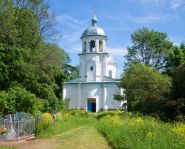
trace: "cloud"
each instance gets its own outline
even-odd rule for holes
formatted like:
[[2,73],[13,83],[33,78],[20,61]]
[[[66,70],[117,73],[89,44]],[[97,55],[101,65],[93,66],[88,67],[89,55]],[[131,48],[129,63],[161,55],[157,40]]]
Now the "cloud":
[[127,53],[127,49],[122,47],[123,48],[108,48],[108,52],[109,52],[111,56],[116,57],[118,56],[121,57],[125,56]]
[[56,21],[57,21],[59,25],[58,27],[63,31],[62,36],[60,39],[60,43],[59,41],[60,46],[67,50],[68,53],[78,53],[80,51],[81,47],[81,43],[80,38],[83,31],[86,27],[87,23],[88,24],[86,20],[80,20],[75,18],[75,17],[68,15],[60,15],[56,16]]
[[[164,6],[165,5],[165,0],[139,0],[139,1],[142,5],[148,5],[148,4],[152,4],[152,5],[160,5],[160,6]],[[137,0],[138,1],[138,0]]]
[[81,53],[82,49],[81,50],[81,45],[79,44],[75,44],[77,45],[73,45],[70,49],[69,47],[69,53],[78,53],[76,54]]
[[171,0],[170,5],[171,8],[173,9],[177,9],[182,7],[185,6],[185,0]]
[[82,33],[80,32],[82,31],[77,31],[75,32],[71,32],[63,34],[61,41],[61,42],[66,44],[70,44],[77,41],[80,42],[80,38]]
[[[185,6],[185,0],[137,0],[141,4],[145,6],[151,5],[164,6],[168,8],[173,9],[175,10],[184,6]],[[137,1],[135,0],[133,0],[135,1]]]
[[141,16],[136,16],[132,17],[132,20],[137,23],[141,24],[144,23],[149,23],[147,24],[152,23],[164,23],[171,22],[173,20],[173,16],[166,15],[162,14],[163,15],[157,14],[153,15],[155,14],[149,14],[151,15]]
[[133,17],[133,20],[137,23],[153,23],[160,22],[161,21],[161,17],[157,16],[141,16],[139,17]]
[[67,25],[67,26],[72,28],[75,29],[81,29],[85,27],[87,23],[87,21],[85,20],[79,20],[69,15],[58,15],[57,17],[56,15],[56,20],[58,23]]

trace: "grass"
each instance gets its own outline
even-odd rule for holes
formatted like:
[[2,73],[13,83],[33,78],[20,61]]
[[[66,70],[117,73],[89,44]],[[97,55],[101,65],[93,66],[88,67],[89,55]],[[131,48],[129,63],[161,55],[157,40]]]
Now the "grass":
[[130,114],[125,114],[122,116],[107,116],[103,118],[98,122],[98,126],[97,127],[99,131],[103,134],[112,145],[114,148],[121,149],[160,149],[158,148],[165,149],[184,149],[185,143],[185,124],[181,124],[179,123],[175,124],[165,123],[162,122],[149,117],[142,117],[134,116]]
[[53,125],[46,130],[38,130],[37,137],[42,138],[50,138],[54,136],[55,135],[63,133],[80,127],[85,126],[92,125],[90,126],[96,125],[97,121],[95,117],[90,116],[86,117],[75,116],[71,116],[65,121],[57,121],[56,125]]
[[[66,117],[65,121],[58,120],[56,124],[51,126],[46,129],[39,129],[37,134],[38,138],[48,138],[46,139],[39,139],[42,143],[42,147],[44,144],[48,147],[46,141],[50,142],[50,144],[55,143],[55,149],[74,149],[72,148],[79,149],[95,149],[108,149],[112,148],[119,149],[178,149],[184,149],[185,143],[185,123],[165,123],[150,117],[144,117],[140,115],[134,115],[130,113],[121,113],[117,111],[115,112],[104,112],[93,115],[88,115],[81,111],[70,111],[70,115],[66,114],[62,114]],[[15,149],[10,147],[0,148],[1,149]]]
[[40,138],[49,138],[53,140],[57,143],[57,148],[55,149],[61,149],[59,148],[66,149],[75,149],[73,148],[80,149],[95,149],[93,148],[100,149],[109,149],[111,148],[108,143],[106,139],[99,133],[96,127],[98,121],[93,115],[88,116],[73,115],[68,117],[66,121],[60,121],[62,120],[57,121],[56,125],[50,127],[46,130],[41,129],[37,135]]
[[67,133],[60,134],[54,137],[58,140],[59,144],[57,148],[58,149],[93,149],[109,149],[111,148],[108,144],[105,138],[98,132],[96,128],[90,125],[91,126],[86,125],[86,126],[79,127],[70,131],[65,132]]

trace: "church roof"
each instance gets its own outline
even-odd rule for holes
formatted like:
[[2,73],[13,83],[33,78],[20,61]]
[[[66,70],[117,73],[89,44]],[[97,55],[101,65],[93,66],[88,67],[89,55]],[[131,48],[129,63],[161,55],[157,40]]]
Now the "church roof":
[[97,26],[97,18],[95,14],[94,13],[92,20],[91,19],[92,25],[92,26],[88,28],[83,32],[82,37],[83,39],[83,37],[92,36],[106,36],[106,35],[103,29]]

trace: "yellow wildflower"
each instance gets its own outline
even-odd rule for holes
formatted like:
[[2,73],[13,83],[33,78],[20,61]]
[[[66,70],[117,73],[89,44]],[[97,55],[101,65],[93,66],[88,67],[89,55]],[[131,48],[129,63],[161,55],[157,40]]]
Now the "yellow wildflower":
[[185,124],[177,124],[175,127],[171,128],[171,131],[177,134],[178,135],[183,137],[185,134]]

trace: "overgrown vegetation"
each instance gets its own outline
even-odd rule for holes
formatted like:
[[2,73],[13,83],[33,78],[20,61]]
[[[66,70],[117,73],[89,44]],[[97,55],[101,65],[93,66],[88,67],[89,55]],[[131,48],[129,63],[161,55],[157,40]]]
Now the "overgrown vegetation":
[[[82,110],[67,111],[62,113],[58,113],[58,119],[56,125],[52,124],[46,129],[42,129],[38,128],[37,136],[41,138],[49,138],[57,136],[59,137],[82,128],[96,128],[107,140],[111,144],[113,148],[122,149],[139,149],[141,148],[146,149],[150,148],[155,149],[161,148],[165,149],[172,148],[179,149],[183,149],[185,144],[185,139],[184,141],[185,133],[185,124],[181,122],[169,123],[165,123],[159,120],[152,117],[144,116],[140,114],[134,114],[125,112],[117,111],[100,112],[95,115],[89,114]],[[70,134],[68,139],[70,140]],[[85,116],[84,113],[87,113]]]
[[164,123],[160,121],[150,117],[137,116],[130,113],[126,113],[121,116],[117,115],[112,116],[108,115],[99,120],[97,128],[107,139],[113,146],[114,148],[121,149],[150,149],[148,148],[156,149],[160,148],[165,149],[173,148],[178,149],[183,149],[185,145],[185,139],[184,141],[185,133],[185,124],[183,123],[176,123],[172,124],[168,123]]

